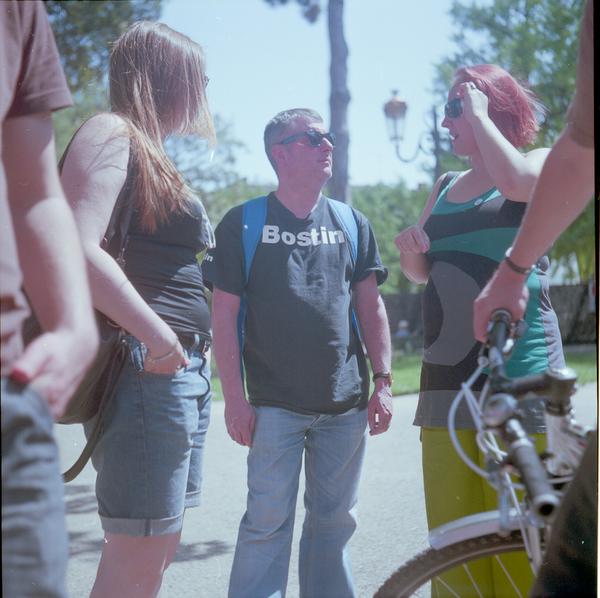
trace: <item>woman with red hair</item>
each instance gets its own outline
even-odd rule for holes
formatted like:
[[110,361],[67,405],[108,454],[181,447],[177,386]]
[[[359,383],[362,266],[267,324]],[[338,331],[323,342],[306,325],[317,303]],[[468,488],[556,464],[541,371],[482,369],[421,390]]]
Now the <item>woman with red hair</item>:
[[[450,405],[461,385],[475,370],[481,345],[474,337],[472,322],[472,303],[503,259],[510,265],[510,247],[525,211],[526,205],[549,150],[545,148],[521,150],[535,140],[544,108],[527,87],[497,65],[484,64],[457,69],[449,94],[442,126],[448,129],[454,153],[469,160],[469,168],[463,172],[447,173],[436,182],[418,223],[402,231],[396,238],[402,270],[412,282],[427,284],[423,296],[424,348],[420,394],[414,425],[421,426],[424,486],[429,529],[469,514],[498,508],[496,492],[462,462],[452,445],[447,429],[447,418]],[[548,260],[545,256],[532,268],[527,282],[531,298],[525,316],[527,330],[516,345],[506,368],[510,377],[543,371],[549,367],[564,367],[561,339],[556,316],[549,302]],[[488,560],[476,565],[473,574],[478,587],[485,597],[510,595],[513,591],[500,568]],[[473,421],[464,403],[456,416],[457,433],[463,447],[475,462],[480,458]],[[544,411],[540,401],[536,399],[523,402],[524,426],[543,447],[545,427]],[[534,577],[523,554],[522,563],[509,565],[512,576],[517,566],[522,594],[527,594]],[[462,585],[472,586],[462,568],[442,576],[443,582],[459,593]],[[433,596],[442,596],[446,590],[437,580],[432,587]],[[486,378],[483,374],[473,388],[480,391]]]

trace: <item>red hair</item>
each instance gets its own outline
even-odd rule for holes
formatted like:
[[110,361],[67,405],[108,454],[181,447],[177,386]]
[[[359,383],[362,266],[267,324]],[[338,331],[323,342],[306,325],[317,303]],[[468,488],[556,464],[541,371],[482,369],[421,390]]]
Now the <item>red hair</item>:
[[488,97],[488,112],[491,119],[501,132],[513,146],[518,147],[526,146],[535,140],[539,127],[538,118],[542,117],[545,111],[543,104],[524,83],[518,81],[502,68],[492,64],[481,64],[473,66],[460,68],[456,71],[453,86],[461,83],[472,82]]

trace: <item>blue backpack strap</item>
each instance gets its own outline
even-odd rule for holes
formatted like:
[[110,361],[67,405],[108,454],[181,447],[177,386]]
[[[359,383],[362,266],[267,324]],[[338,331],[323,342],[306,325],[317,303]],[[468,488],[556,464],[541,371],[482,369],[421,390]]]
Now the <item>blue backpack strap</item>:
[[[267,208],[267,196],[262,196],[247,201],[243,204],[242,221],[242,242],[244,262],[244,287],[248,282],[253,260],[266,218]],[[237,320],[237,325],[240,354],[240,365],[243,377],[243,360],[242,356],[245,333],[246,305],[245,292],[240,298],[240,305]]]
[[351,207],[345,203],[330,198],[326,198],[330,206],[333,210],[339,223],[342,227],[346,238],[349,244],[351,258],[353,267],[355,267],[358,253],[358,226]]
[[266,218],[267,208],[267,196],[262,196],[247,201],[243,205],[242,228],[242,240],[244,255],[245,284],[247,284],[253,260]]
[[[358,226],[352,208],[347,204],[330,198],[326,198],[335,215],[338,222],[342,228],[348,243],[353,269],[356,267],[358,252]],[[361,336],[360,330],[354,309],[352,309],[352,323],[360,340]]]

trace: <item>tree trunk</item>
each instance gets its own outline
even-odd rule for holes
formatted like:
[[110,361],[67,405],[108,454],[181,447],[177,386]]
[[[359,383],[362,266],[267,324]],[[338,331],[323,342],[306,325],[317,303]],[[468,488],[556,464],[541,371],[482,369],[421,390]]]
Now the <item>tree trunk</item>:
[[344,0],[329,0],[328,7],[328,23],[331,59],[330,72],[331,85],[330,98],[330,109],[331,131],[335,134],[336,144],[333,155],[333,174],[328,186],[328,193],[333,198],[351,204],[350,192],[348,182],[348,155],[349,139],[347,117],[348,105],[350,101],[350,95],[347,85],[347,70],[348,48],[344,35],[343,22]]

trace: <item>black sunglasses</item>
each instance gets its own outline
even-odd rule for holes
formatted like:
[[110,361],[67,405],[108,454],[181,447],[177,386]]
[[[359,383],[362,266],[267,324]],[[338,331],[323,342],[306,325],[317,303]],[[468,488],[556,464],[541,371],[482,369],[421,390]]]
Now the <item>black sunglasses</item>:
[[461,98],[454,98],[444,105],[444,113],[447,118],[453,119],[457,118],[461,115],[463,111],[462,106],[462,102]]
[[330,132],[324,133],[310,129],[309,130],[289,136],[276,144],[286,145],[303,138],[306,137],[309,141],[310,146],[315,147],[319,147],[325,138],[332,146],[335,146],[335,135]]

